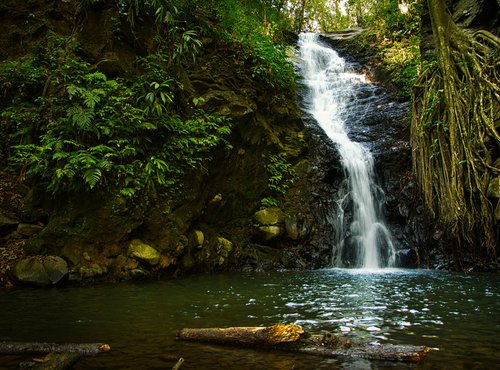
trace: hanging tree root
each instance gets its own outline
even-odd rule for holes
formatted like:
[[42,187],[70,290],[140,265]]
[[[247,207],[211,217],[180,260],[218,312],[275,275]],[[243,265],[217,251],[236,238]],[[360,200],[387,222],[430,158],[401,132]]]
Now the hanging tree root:
[[301,326],[296,325],[277,324],[269,327],[241,327],[219,328],[187,328],[180,330],[177,334],[177,338],[183,340],[218,344],[235,345],[247,347],[302,353],[326,357],[355,357],[380,360],[418,362],[428,354],[430,348],[423,346],[389,345],[384,346],[359,343],[355,343],[348,339],[340,337],[328,332],[322,335],[313,335],[305,332]]
[[464,246],[471,245],[476,256],[495,258],[495,223],[493,207],[487,195],[488,186],[491,179],[500,175],[497,158],[491,156],[500,154],[500,137],[498,129],[500,105],[498,70],[500,63],[500,39],[486,31],[479,31],[473,34],[466,34],[453,23],[442,0],[428,0],[436,51],[437,62],[431,62],[429,67],[423,72],[415,88],[411,132],[414,168],[429,212],[453,235],[459,236],[457,241]]
[[64,344],[46,343],[40,343],[36,342],[32,343],[16,342],[0,342],[0,355],[38,354],[47,354],[42,358],[36,358],[29,362],[22,363],[22,368],[27,369],[49,369],[53,370],[66,369],[70,368],[80,357],[99,354],[110,350],[110,345],[99,343],[68,343]]

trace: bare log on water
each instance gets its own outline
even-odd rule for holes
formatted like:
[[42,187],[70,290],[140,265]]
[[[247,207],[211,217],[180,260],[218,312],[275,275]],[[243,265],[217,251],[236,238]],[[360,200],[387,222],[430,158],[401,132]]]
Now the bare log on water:
[[31,361],[23,363],[19,366],[23,369],[50,370],[59,370],[68,369],[79,360],[80,357],[99,354],[110,350],[110,345],[99,343],[69,343],[61,344],[32,342],[34,343],[16,342],[0,342],[0,355],[40,354],[47,354],[42,358],[36,358]]
[[370,359],[415,362],[419,362],[429,352],[429,348],[425,346],[393,345],[374,345],[362,343],[356,343],[328,332],[322,335],[315,335],[305,332],[301,326],[295,325],[278,324],[273,326],[263,327],[241,327],[219,328],[187,328],[180,330],[177,334],[178,339],[189,341],[243,346],[309,354],[326,357],[357,357]]
[[302,327],[298,325],[291,325],[277,324],[277,325],[266,327],[241,327],[219,328],[184,328],[178,332],[178,338],[185,340],[206,342],[222,344],[257,345],[266,345],[282,343],[291,343],[300,339],[305,333]]
[[83,355],[77,352],[65,353],[51,353],[47,354],[44,358],[38,358],[31,361],[20,364],[20,369],[39,370],[61,370],[70,369]]
[[102,352],[106,352],[110,350],[110,346],[108,344],[98,343],[68,343],[62,344],[34,342],[0,342],[0,355],[24,354],[29,353],[79,353],[83,355],[94,355]]

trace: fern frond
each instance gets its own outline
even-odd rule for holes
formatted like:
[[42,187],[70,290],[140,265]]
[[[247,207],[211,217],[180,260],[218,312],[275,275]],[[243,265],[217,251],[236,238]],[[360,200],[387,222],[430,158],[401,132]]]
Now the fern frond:
[[99,182],[102,177],[102,173],[100,169],[96,168],[92,168],[84,172],[82,176],[85,182],[89,187],[91,189],[93,189],[98,182]]
[[93,110],[85,110],[79,106],[71,106],[67,111],[67,115],[71,120],[75,128],[85,131],[89,130],[94,117],[94,113]]

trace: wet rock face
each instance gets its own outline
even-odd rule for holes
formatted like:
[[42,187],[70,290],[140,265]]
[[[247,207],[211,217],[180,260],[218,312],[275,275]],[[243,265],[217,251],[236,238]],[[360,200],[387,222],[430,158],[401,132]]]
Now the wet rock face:
[[[373,190],[383,194],[381,207],[386,223],[391,232],[396,249],[417,251],[425,246],[428,239],[427,222],[423,206],[418,194],[412,175],[412,162],[409,140],[409,122],[410,104],[395,95],[382,84],[359,83],[354,86],[354,95],[353,99],[356,103],[345,115],[344,119],[349,129],[348,134],[353,141],[360,142],[373,153],[376,182],[380,189]],[[332,245],[341,233],[349,237],[349,226],[352,216],[349,205],[344,204],[344,230],[336,229],[333,221],[339,216],[339,205],[334,203],[339,197],[338,192],[342,190],[342,184],[345,179],[335,148],[317,126],[312,122],[307,125],[309,132],[309,146],[312,159],[310,169],[305,175],[308,179],[308,184],[303,185],[316,197],[306,198],[301,201],[309,208],[314,209],[314,229],[309,256],[313,260],[312,265],[324,263],[328,266],[329,258],[315,258],[316,252],[323,248],[329,257],[336,254],[337,246]],[[345,35],[339,38],[326,35],[322,41],[331,44],[338,51],[337,44],[343,45],[339,52],[351,65],[354,70],[364,70],[363,66],[355,61],[352,55],[347,54],[346,39]],[[418,261],[418,253],[403,253],[404,258],[398,258],[399,265],[413,268],[423,261]],[[370,62],[368,52],[362,58],[364,63]],[[308,210],[302,206],[302,213],[308,214]]]
[[500,29],[500,3],[496,0],[448,0],[447,5],[452,15],[453,21],[465,28],[480,29],[487,29],[494,33],[498,36]]

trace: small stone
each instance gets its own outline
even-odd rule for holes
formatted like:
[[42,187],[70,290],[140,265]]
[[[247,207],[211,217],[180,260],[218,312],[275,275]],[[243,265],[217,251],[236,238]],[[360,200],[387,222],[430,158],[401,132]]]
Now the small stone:
[[135,279],[139,279],[144,277],[148,274],[143,270],[141,269],[134,269],[130,271],[130,274],[131,278]]
[[44,227],[39,225],[33,224],[20,223],[17,227],[17,232],[22,235],[25,236],[32,236],[40,232]]
[[261,226],[257,228],[259,238],[263,241],[269,241],[274,239],[278,237],[282,234],[282,229],[278,226]]
[[223,198],[222,195],[223,194],[218,193],[220,194],[216,194],[209,202],[209,204],[212,204],[221,202]]
[[190,233],[189,238],[189,244],[191,247],[192,248],[200,248],[203,246],[204,240],[204,235],[202,231],[200,230],[194,230]]
[[227,239],[222,237],[217,237],[217,240],[218,250],[225,250],[228,252],[230,252],[231,251],[233,247],[233,243]]

